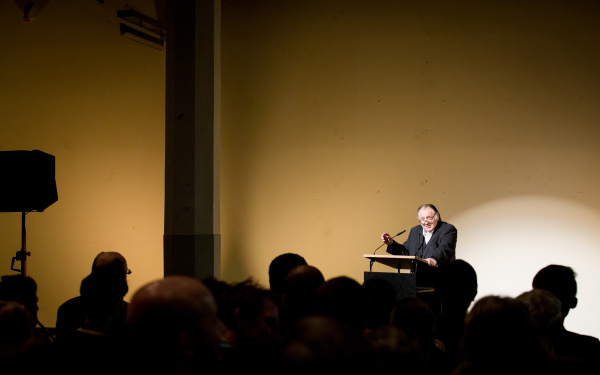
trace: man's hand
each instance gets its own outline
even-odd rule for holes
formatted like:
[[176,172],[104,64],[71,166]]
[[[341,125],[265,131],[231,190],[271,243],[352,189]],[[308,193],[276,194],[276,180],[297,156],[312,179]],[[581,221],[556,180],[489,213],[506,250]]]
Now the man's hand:
[[433,267],[437,265],[437,261],[435,259],[431,258],[425,258],[427,259],[423,259],[428,263],[429,266]]
[[382,241],[387,245],[389,245],[393,244],[393,240],[389,234],[388,233],[384,233],[383,235],[382,233]]

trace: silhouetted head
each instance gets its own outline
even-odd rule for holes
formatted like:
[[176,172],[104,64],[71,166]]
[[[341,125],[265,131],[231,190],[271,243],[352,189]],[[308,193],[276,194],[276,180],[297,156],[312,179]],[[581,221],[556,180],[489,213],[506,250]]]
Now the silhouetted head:
[[431,341],[434,337],[436,324],[434,311],[424,300],[414,297],[406,297],[398,300],[393,307],[390,317],[390,324],[404,332],[409,339],[416,339],[423,342],[428,340]]
[[299,265],[306,265],[307,263],[304,257],[295,253],[285,253],[279,255],[272,260],[269,266],[268,274],[269,278],[269,287],[277,296],[281,296],[284,292],[285,279],[289,271]]
[[188,276],[168,276],[163,279],[148,283],[135,292],[131,300],[126,319],[132,341],[132,349],[136,351],[136,359],[150,361],[146,366],[151,366],[159,360],[161,370],[166,365],[169,369],[184,368],[193,373],[204,367],[209,368],[218,360],[220,343],[224,327],[217,317],[217,306],[212,293],[202,282]]
[[523,302],[528,307],[534,322],[542,339],[546,342],[552,339],[553,335],[561,329],[563,325],[563,319],[561,311],[561,303],[559,299],[547,290],[536,288],[518,295],[516,299]]
[[291,269],[287,274],[285,281],[285,289],[286,293],[290,291],[295,292],[309,289],[314,290],[325,281],[323,274],[319,269],[313,266],[305,264],[301,264]]
[[561,309],[563,318],[567,316],[569,310],[576,307],[578,302],[576,297],[577,293],[576,273],[569,267],[561,265],[548,265],[540,270],[535,276],[532,282],[532,287],[548,290],[560,300],[562,305]]
[[23,305],[30,315],[33,328],[37,325],[37,314],[39,309],[38,305],[37,288],[37,284],[32,277],[19,274],[7,275],[1,277],[0,286],[0,300],[9,301],[15,301]]
[[525,373],[536,373],[542,365],[546,365],[547,357],[546,350],[541,341],[528,308],[524,303],[514,298],[490,295],[482,298],[475,302],[465,319],[465,330],[462,342],[461,352],[465,359],[475,364],[485,373],[504,373],[521,370]]
[[220,296],[231,286],[226,281],[220,280],[213,276],[208,276],[201,280],[203,284],[211,290],[215,299],[218,303]]
[[445,304],[449,307],[454,307],[466,310],[474,300],[478,291],[477,275],[475,270],[468,262],[458,259],[440,265],[434,282],[434,286],[435,292],[443,304]]
[[127,262],[123,255],[117,252],[100,252],[95,258],[92,265],[92,273],[100,267],[113,267],[117,270],[120,270],[126,274],[130,274],[131,272],[127,266]]
[[91,274],[86,277],[82,282],[80,288],[80,294],[85,297],[90,296],[95,299],[98,297],[112,299],[116,297],[120,300],[127,294],[129,289],[127,281],[127,275],[131,273],[127,265],[125,258],[118,252],[101,252],[95,258],[93,262]]
[[346,276],[339,276],[326,281],[318,288],[317,293],[319,308],[321,314],[333,317],[358,330],[363,331],[366,327],[368,312],[368,298],[367,293],[360,283],[353,279]]
[[284,367],[282,373],[297,374],[307,374],[362,373],[377,372],[378,364],[372,350],[363,335],[334,317],[319,315],[312,315],[301,319],[294,326],[284,348],[283,359]]
[[250,279],[240,282],[234,283],[220,296],[217,314],[228,330],[228,341],[232,346],[243,347],[247,350],[258,350],[262,348],[269,350],[279,343],[281,338],[279,328],[279,311],[271,291]]
[[325,282],[324,276],[318,268],[310,265],[298,265],[288,272],[285,282],[285,291],[282,299],[280,316],[282,324],[282,331],[287,330],[291,324],[300,318],[318,312],[317,288]]
[[14,350],[24,343],[29,338],[33,336],[33,328],[31,324],[31,318],[29,313],[21,303],[14,301],[8,301],[0,300],[0,355],[4,354],[5,350]]
[[368,327],[377,327],[389,324],[390,322],[390,315],[397,300],[397,294],[393,285],[386,279],[379,277],[373,277],[364,281],[363,286],[368,296],[369,302],[369,312],[367,324]]

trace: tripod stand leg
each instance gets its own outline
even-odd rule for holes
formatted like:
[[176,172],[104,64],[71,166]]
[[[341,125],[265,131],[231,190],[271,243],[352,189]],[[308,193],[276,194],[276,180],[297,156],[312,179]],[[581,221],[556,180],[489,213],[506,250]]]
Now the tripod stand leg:
[[[22,212],[22,225],[21,246],[21,250],[17,252],[15,257],[12,258],[11,265],[11,270],[19,272],[24,276],[26,276],[26,266],[27,256],[31,255],[26,250],[26,233],[25,218],[26,212]],[[15,261],[21,261],[21,268],[19,269],[14,268]]]

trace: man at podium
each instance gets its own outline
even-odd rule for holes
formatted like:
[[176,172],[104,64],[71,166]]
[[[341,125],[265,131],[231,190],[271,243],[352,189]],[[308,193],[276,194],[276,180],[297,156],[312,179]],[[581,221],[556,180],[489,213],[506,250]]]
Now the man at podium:
[[452,224],[442,221],[439,213],[436,207],[432,204],[424,204],[418,208],[417,215],[420,225],[411,228],[407,241],[403,244],[398,243],[387,233],[382,233],[382,240],[387,246],[387,252],[394,255],[405,255],[416,256],[425,260],[429,266],[435,266],[456,259],[455,252],[457,240],[457,230]]

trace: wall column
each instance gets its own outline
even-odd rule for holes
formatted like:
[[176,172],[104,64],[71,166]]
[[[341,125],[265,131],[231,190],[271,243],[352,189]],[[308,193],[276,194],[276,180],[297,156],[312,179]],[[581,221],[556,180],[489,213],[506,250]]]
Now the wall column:
[[203,1],[173,0],[166,2],[166,109],[165,196],[164,268],[165,276],[174,274],[191,276],[200,279],[209,276],[220,278],[220,205],[219,201],[220,83],[219,49],[220,45],[220,0]]

